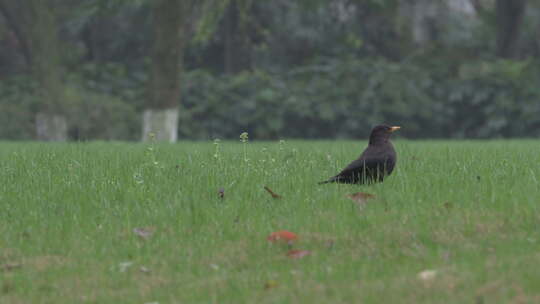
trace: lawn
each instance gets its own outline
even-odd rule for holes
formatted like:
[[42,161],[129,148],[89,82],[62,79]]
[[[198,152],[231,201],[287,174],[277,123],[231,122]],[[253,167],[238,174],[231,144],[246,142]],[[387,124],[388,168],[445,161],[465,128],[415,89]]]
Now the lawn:
[[[0,143],[0,303],[160,303],[536,303],[540,302],[540,165],[540,142],[531,140],[487,141],[418,141],[396,140],[394,144],[398,153],[397,169],[384,183],[368,186],[316,184],[336,173],[364,150],[365,142],[342,141],[230,142],[181,142],[175,145],[95,142],[71,144]],[[277,230],[288,230],[298,234],[298,240],[290,244],[267,241],[268,235]],[[345,196],[360,191],[376,196],[362,206]],[[307,255],[296,258],[286,256],[291,249],[307,251]],[[278,200],[263,189],[265,185],[281,196]]]

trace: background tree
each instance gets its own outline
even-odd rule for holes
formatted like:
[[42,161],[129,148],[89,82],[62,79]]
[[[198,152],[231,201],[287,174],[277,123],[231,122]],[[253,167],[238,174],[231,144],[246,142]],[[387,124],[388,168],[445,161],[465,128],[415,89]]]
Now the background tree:
[[54,7],[52,1],[40,0],[16,1],[1,0],[0,5],[0,10],[12,30],[16,35],[23,55],[38,85],[37,93],[40,99],[39,110],[35,117],[35,122],[37,138],[41,140],[63,141],[67,139],[67,120],[64,114],[64,107],[66,99],[62,77],[62,66],[60,50],[60,41],[58,37],[58,29]]
[[496,22],[497,40],[497,55],[504,58],[512,58],[516,56],[519,45],[519,40],[521,33],[521,28],[524,20],[524,16],[527,2],[526,0],[496,0],[496,16],[497,24]]
[[178,113],[178,104],[180,97],[180,74],[182,70],[183,50],[186,43],[186,19],[192,8],[192,1],[168,0],[158,0],[153,3],[153,14],[154,40],[151,57],[152,61],[150,76],[149,95],[143,117],[143,140],[147,140],[151,133],[155,134],[157,140],[176,141],[177,137]]
[[[136,140],[154,131],[163,140],[174,140],[176,129],[180,138],[231,138],[247,129],[255,138],[302,137],[364,137],[363,131],[382,121],[408,125],[400,134],[409,137],[476,137],[535,136],[540,133],[540,93],[537,88],[540,77],[540,5],[538,1],[466,0],[293,0],[254,1],[250,0],[162,1],[144,0],[78,0],[0,1],[0,139],[35,139],[37,113],[49,113],[46,117],[66,117],[67,137],[74,140],[103,139]],[[42,5],[37,10],[51,14],[36,14],[29,5]],[[183,19],[168,18],[166,13],[184,15]],[[32,28],[43,33],[32,36]],[[141,120],[145,115],[159,118]],[[178,6],[180,10],[159,8]],[[174,121],[165,128],[163,121]],[[192,4],[186,11],[182,6]]]
[[[184,50],[191,40],[194,33],[212,33],[216,29],[207,23],[213,18],[220,17],[229,1],[219,1],[222,5],[215,5],[217,1],[179,0],[155,0],[153,4],[153,35],[154,39],[151,54],[151,66],[148,96],[143,115],[143,140],[148,140],[151,133],[157,140],[175,142],[177,137],[179,111],[178,107],[180,98],[184,56]],[[206,14],[206,18],[201,17]]]

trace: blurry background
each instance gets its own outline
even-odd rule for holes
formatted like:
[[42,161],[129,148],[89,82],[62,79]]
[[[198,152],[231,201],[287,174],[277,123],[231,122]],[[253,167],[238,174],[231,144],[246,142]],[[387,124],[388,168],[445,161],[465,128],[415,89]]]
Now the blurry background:
[[159,140],[234,138],[246,130],[253,139],[299,138],[365,138],[373,125],[383,122],[405,126],[400,134],[409,138],[476,138],[533,137],[540,136],[540,0],[160,0],[0,0],[0,140],[135,140],[148,139],[147,134],[153,131]]

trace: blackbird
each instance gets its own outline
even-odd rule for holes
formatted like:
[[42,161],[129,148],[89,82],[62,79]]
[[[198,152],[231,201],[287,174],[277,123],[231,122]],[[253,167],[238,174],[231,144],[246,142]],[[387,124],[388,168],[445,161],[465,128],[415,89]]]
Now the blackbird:
[[375,126],[371,132],[368,146],[360,156],[360,157],[352,162],[336,176],[332,177],[326,181],[321,182],[318,184],[333,183],[331,182],[354,184],[368,184],[376,182],[382,182],[384,178],[392,172],[396,163],[396,153],[389,139],[391,134],[401,128],[397,126],[389,126],[384,124]]

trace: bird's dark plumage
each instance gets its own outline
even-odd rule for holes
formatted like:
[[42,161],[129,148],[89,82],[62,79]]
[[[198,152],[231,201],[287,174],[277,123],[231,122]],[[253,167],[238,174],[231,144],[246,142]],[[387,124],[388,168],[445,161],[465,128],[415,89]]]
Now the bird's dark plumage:
[[391,174],[396,164],[396,153],[390,140],[390,135],[401,127],[393,127],[386,125],[378,125],[373,128],[371,132],[368,146],[360,156],[359,158],[352,162],[344,169],[340,173],[326,181],[321,182],[320,184],[330,183],[334,182],[339,183],[362,184],[367,184],[375,182],[382,182],[385,177]]

